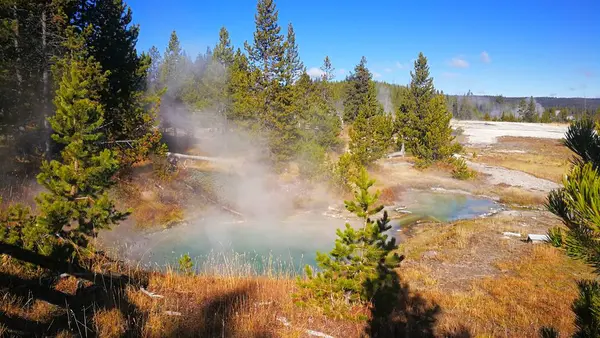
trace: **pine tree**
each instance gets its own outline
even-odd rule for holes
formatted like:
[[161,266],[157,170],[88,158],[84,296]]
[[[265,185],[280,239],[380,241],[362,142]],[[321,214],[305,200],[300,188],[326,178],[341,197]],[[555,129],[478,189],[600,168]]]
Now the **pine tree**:
[[447,159],[454,152],[458,150],[459,146],[454,140],[450,123],[452,117],[443,94],[437,94],[433,85],[433,80],[430,76],[426,58],[421,52],[414,64],[414,72],[411,72],[411,82],[409,86],[409,99],[403,102],[399,109],[396,120],[396,130],[399,134],[398,147],[404,142],[407,148],[425,165],[433,161]]
[[420,52],[418,57],[414,64],[414,72],[411,72],[411,82],[409,88],[415,103],[415,108],[417,112],[419,111],[428,104],[435,94],[435,89],[433,83],[433,78],[431,78],[427,62],[427,58]]
[[288,85],[295,83],[305,71],[304,66],[299,56],[298,47],[296,43],[295,33],[291,22],[288,26],[287,34],[287,38],[285,42],[285,47],[284,63],[286,67],[285,74],[285,83]]
[[[598,134],[599,128],[592,120],[584,119],[571,124],[566,133],[564,143],[576,156],[573,161],[573,167],[563,180],[563,187],[551,192],[548,197],[548,209],[562,219],[566,228],[554,228],[549,232],[550,242],[557,246],[562,247],[568,256],[582,261],[594,268],[596,274],[600,274],[600,236],[598,230],[600,223],[600,152],[600,138]],[[577,331],[574,337],[597,337],[600,333],[600,284],[596,281],[579,281],[579,298],[575,300],[573,306],[576,316]]]
[[541,116],[540,121],[542,123],[549,123],[553,121],[555,117],[554,109],[552,108],[547,108],[549,109],[545,109]]
[[524,120],[527,113],[527,103],[525,99],[524,98],[520,100],[517,109],[517,113],[520,118]]
[[318,84],[320,93],[321,95],[320,99],[322,103],[326,105],[328,109],[332,111],[335,115],[335,106],[332,89],[332,85],[330,81],[334,80],[334,69],[328,56],[326,56],[323,64],[320,68],[323,72],[323,73]]
[[280,28],[277,22],[278,12],[273,0],[259,0],[255,17],[256,30],[254,34],[254,41],[252,45],[245,43],[245,47],[248,55],[250,70],[256,77],[256,85],[252,86],[252,95],[258,104],[255,111],[261,115],[257,118],[268,135],[272,161],[278,165],[290,159],[294,154],[300,137],[297,127],[299,118],[294,103],[294,93],[291,87],[292,71],[296,66],[290,64],[292,55],[288,52],[292,49],[280,33]]
[[137,53],[136,46],[139,33],[139,26],[132,23],[132,10],[121,0],[79,0],[81,15],[75,17],[75,23],[81,31],[91,25],[93,32],[87,38],[87,44],[90,53],[100,64],[103,70],[108,71],[107,84],[100,93],[101,102],[104,107],[106,124],[103,128],[107,136],[107,144],[114,145],[121,166],[125,168],[146,158],[152,150],[157,148],[161,135],[155,127],[155,119],[158,108],[158,98],[145,96],[147,81],[147,73],[152,61],[148,55]]
[[331,81],[335,78],[334,71],[335,70],[333,67],[329,57],[327,56],[326,56],[323,64],[320,68],[323,73],[324,74],[320,77],[323,82],[327,82]]
[[[355,181],[354,201],[345,201],[346,209],[362,220],[362,228],[356,229],[346,222],[345,229],[337,229],[337,237],[334,249],[328,254],[317,252],[317,265],[321,271],[315,273],[310,266],[306,267],[307,280],[299,280],[299,284],[307,300],[314,300],[328,312],[340,315],[339,310],[343,310],[349,305],[374,300],[385,289],[397,291],[398,277],[394,269],[398,267],[402,258],[395,253],[397,246],[394,238],[388,239],[387,231],[391,229],[387,212],[384,212],[382,217],[375,221],[370,218],[382,211],[383,206],[378,206],[377,202],[379,195],[378,191],[373,194],[369,192],[375,181],[370,179],[366,170],[362,169]],[[395,302],[396,298],[388,294],[386,298],[390,302]]]
[[358,116],[360,107],[364,105],[367,100],[372,81],[372,75],[366,67],[367,59],[363,56],[359,64],[355,67],[354,71],[346,80],[347,84],[346,95],[344,102],[344,121],[350,123]]
[[148,70],[148,75],[147,79],[148,85],[148,89],[151,93],[160,90],[160,67],[162,63],[162,57],[158,49],[154,45],[149,49],[148,55],[152,61]]
[[340,145],[339,135],[341,131],[341,122],[334,109],[327,88],[327,82],[323,81],[313,82],[306,72],[301,75],[292,88],[294,95],[294,102],[296,114],[299,118],[300,132],[300,140],[297,159],[299,163],[300,170],[302,175],[307,178],[322,178],[324,172],[326,171],[324,167],[326,160],[326,151],[339,149]]
[[172,31],[167,48],[164,53],[162,65],[160,71],[160,83],[168,87],[168,94],[173,97],[177,96],[176,90],[172,85],[169,89],[169,84],[179,83],[183,75],[183,66],[185,59],[176,31]]
[[385,114],[381,105],[377,102],[374,83],[370,83],[366,101],[360,108],[358,115],[353,124],[350,130],[350,142],[349,149],[355,161],[362,166],[367,166],[383,156],[389,147],[393,131],[393,121],[390,116]]
[[259,0],[257,4],[257,11],[255,18],[256,31],[254,33],[254,41],[253,45],[245,44],[246,52],[247,50],[249,60],[253,67],[261,71],[260,85],[264,88],[273,81],[280,81],[283,74],[283,63],[285,51],[284,38],[280,33],[281,28],[278,24],[278,12],[274,0]]
[[523,118],[525,122],[536,122],[538,117],[538,114],[537,114],[535,101],[533,97],[531,97],[528,102],[526,108],[524,112]]
[[219,34],[219,42],[215,47],[212,54],[213,58],[222,64],[228,67],[233,63],[234,59],[234,50],[229,37],[229,33],[225,27],[221,27]]
[[229,80],[227,86],[227,93],[230,100],[230,105],[226,111],[228,119],[249,129],[256,129],[258,125],[257,106],[256,98],[253,94],[252,89],[255,83],[257,76],[256,72],[251,72],[249,62],[246,56],[238,49],[235,54],[233,63],[229,70]]
[[126,217],[126,213],[118,212],[108,194],[108,188],[113,185],[112,177],[119,168],[115,155],[110,149],[101,149],[102,134],[99,130],[104,123],[104,108],[101,102],[101,94],[107,85],[107,73],[102,71],[99,63],[88,54],[83,37],[70,32],[66,43],[68,54],[53,67],[54,75],[58,82],[55,100],[56,114],[48,120],[54,132],[52,137],[56,142],[64,146],[60,159],[42,163],[41,171],[37,178],[39,184],[46,188],[47,192],[41,193],[37,200],[40,212],[35,231],[47,234],[38,238],[44,238],[59,234],[69,239],[79,246],[86,246],[90,238],[97,235],[98,230],[110,227]]

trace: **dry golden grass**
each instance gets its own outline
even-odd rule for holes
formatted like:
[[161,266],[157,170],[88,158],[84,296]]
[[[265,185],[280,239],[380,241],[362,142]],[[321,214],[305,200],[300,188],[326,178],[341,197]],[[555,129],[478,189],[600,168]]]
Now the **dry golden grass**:
[[[365,321],[337,320],[327,317],[314,308],[306,308],[295,305],[291,296],[297,291],[295,281],[288,278],[185,276],[170,271],[166,273],[151,273],[147,289],[165,298],[151,298],[132,285],[125,290],[127,300],[137,312],[123,312],[124,308],[99,309],[90,311],[88,320],[99,337],[118,337],[133,330],[143,337],[187,337],[191,336],[222,337],[303,337],[307,328],[337,337],[364,337]],[[433,307],[438,306],[441,312],[435,317],[434,330],[438,335],[469,332],[473,336],[534,337],[541,326],[553,326],[565,334],[573,333],[574,328],[570,305],[576,294],[575,280],[589,276],[589,271],[579,263],[571,261],[556,249],[543,245],[534,246],[530,245],[518,256],[497,262],[496,267],[502,272],[495,276],[465,280],[467,290],[446,289],[435,270],[422,263],[406,263],[399,269],[399,273],[412,290],[407,292]],[[15,300],[5,296],[0,299],[0,309],[4,313],[50,324],[56,309],[39,299],[28,311],[20,310],[25,300]],[[467,244],[478,232],[477,225],[462,224],[444,229],[439,237],[423,245],[447,242],[451,250],[468,250]],[[78,333],[66,327],[62,333],[65,338]],[[292,325],[287,326],[282,323],[283,318]],[[415,304],[409,305],[405,308],[410,311]],[[126,321],[126,316],[135,320]]]
[[538,193],[529,191],[515,187],[495,186],[492,190],[495,194],[499,196],[499,201],[502,203],[515,206],[542,206],[546,203],[547,199],[547,195],[543,193]]
[[[521,137],[500,137],[498,143],[493,146],[490,151],[479,153],[472,160],[477,162],[495,166],[499,166],[528,173],[536,177],[545,179],[560,183],[569,166],[572,153],[558,140]],[[513,152],[515,151],[525,151],[525,153]]]
[[103,338],[115,338],[122,337],[125,333],[127,324],[121,312],[117,309],[112,309],[110,310],[103,310],[97,311],[94,315],[94,323],[98,337]]
[[468,291],[448,291],[434,287],[421,291],[424,297],[437,303],[444,311],[438,322],[438,329],[451,331],[459,327],[466,327],[475,335],[511,337],[535,337],[542,326],[550,326],[559,330],[563,336],[568,336],[574,332],[574,317],[570,307],[577,294],[575,281],[580,278],[591,275],[581,263],[570,260],[556,249],[546,245],[530,246],[519,260],[511,259],[497,264],[504,273],[499,277],[490,277],[473,281]]
[[[467,332],[474,337],[535,337],[541,326],[554,326],[565,336],[575,331],[570,306],[576,294],[575,280],[592,277],[589,268],[564,256],[560,251],[545,245],[530,245],[515,239],[501,239],[502,231],[519,232],[521,222],[528,222],[526,230],[538,232],[548,227],[549,216],[535,217],[478,219],[447,224],[421,224],[413,229],[413,235],[402,244],[401,251],[407,258],[398,271],[407,287],[406,294],[439,311],[431,325],[437,336]],[[110,271],[122,271],[130,275],[144,275],[146,289],[164,297],[152,298],[140,291],[139,285],[131,285],[116,292],[124,297],[120,300],[111,294],[108,299],[97,298],[89,308],[85,322],[99,337],[116,337],[126,335],[149,337],[304,337],[306,328],[337,337],[365,337],[366,322],[329,318],[317,309],[297,306],[292,296],[297,290],[296,281],[287,277],[245,277],[233,273],[220,277],[212,275],[183,276],[169,269],[164,273],[143,273],[112,265]],[[56,316],[65,314],[65,310],[41,299],[15,296],[9,287],[0,292],[0,313],[50,325]],[[3,257],[0,273],[34,281],[41,276],[41,272],[26,269]],[[74,276],[53,281],[53,289],[68,294],[76,294],[78,281]],[[56,331],[66,337],[79,335],[74,326],[65,326]],[[409,301],[404,311],[412,311],[419,306],[417,301]],[[434,250],[438,254],[424,259],[424,252]],[[111,284],[96,283],[103,290],[111,289]],[[362,307],[356,310],[368,316],[369,308]],[[92,265],[106,269],[105,260]]]
[[385,205],[390,205],[394,203],[398,200],[399,197],[395,188],[393,187],[386,187],[382,189],[379,197],[378,202]]
[[[574,332],[574,318],[570,307],[577,294],[576,280],[594,277],[591,269],[580,262],[569,259],[561,251],[548,245],[531,245],[516,239],[501,239],[501,231],[519,232],[523,222],[528,222],[527,231],[538,232],[547,227],[546,223],[552,219],[539,216],[545,219],[539,223],[529,218],[517,218],[473,220],[458,222],[454,225],[427,225],[401,247],[408,259],[399,271],[402,277],[424,298],[440,306],[442,313],[437,317],[436,332],[461,332],[466,330],[474,337],[537,337],[540,327],[551,326],[559,330],[563,336],[568,336]],[[424,259],[421,253],[434,249],[439,253],[434,258]],[[452,286],[452,282],[460,284]]]
[[158,201],[143,201],[133,208],[133,217],[136,221],[136,225],[140,227],[151,227],[158,226],[169,227],[183,220],[184,218],[184,213],[181,207],[176,204],[168,204]]

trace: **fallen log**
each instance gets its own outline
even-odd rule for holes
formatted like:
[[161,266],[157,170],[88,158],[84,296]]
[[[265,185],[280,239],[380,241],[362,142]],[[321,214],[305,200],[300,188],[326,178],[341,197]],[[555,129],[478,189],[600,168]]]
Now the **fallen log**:
[[166,155],[169,156],[178,158],[183,159],[187,159],[203,161],[212,162],[231,163],[232,161],[233,160],[214,157],[191,155],[177,153],[167,152]]
[[156,298],[160,299],[164,298],[164,296],[151,292],[142,287],[141,286],[140,291],[143,293],[152,298]]

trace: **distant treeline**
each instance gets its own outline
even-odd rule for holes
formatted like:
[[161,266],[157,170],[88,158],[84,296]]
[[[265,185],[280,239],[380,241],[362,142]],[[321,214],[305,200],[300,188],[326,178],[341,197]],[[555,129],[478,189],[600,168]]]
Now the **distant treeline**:
[[[583,116],[590,116],[595,117],[600,116],[600,98],[582,98],[578,97],[572,98],[548,97],[505,97],[501,95],[475,95],[470,91],[463,95],[445,95],[448,108],[456,119],[469,120],[497,120],[514,121],[523,120],[533,122],[563,122]],[[377,96],[381,104],[386,108],[386,112],[396,113],[407,91],[407,86],[377,82]],[[345,81],[341,81],[334,84],[339,89],[334,92],[339,93],[338,100],[343,101]],[[525,116],[529,109],[530,117]]]

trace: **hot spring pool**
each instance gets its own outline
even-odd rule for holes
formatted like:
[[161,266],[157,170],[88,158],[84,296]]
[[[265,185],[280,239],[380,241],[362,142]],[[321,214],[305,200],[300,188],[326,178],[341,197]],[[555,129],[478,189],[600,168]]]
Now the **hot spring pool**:
[[[225,216],[221,213],[199,219],[195,222],[148,234],[130,234],[126,236],[112,236],[112,240],[105,241],[105,246],[116,248],[129,260],[137,262],[147,268],[162,269],[168,266],[177,267],[179,257],[188,253],[194,261],[197,271],[225,274],[252,274],[279,273],[296,274],[302,272],[306,264],[315,265],[316,251],[326,252],[330,251],[336,238],[336,229],[344,226],[347,219],[351,225],[358,226],[359,221],[343,213],[336,217],[330,217],[330,210],[312,210],[307,212],[297,213],[288,217],[275,219],[255,219],[242,221],[234,216]],[[466,194],[430,191],[405,191],[398,203],[402,208],[396,208],[397,212],[390,212],[390,216],[394,217],[392,235],[404,224],[426,217],[444,221],[480,217],[500,208],[494,201]]]

